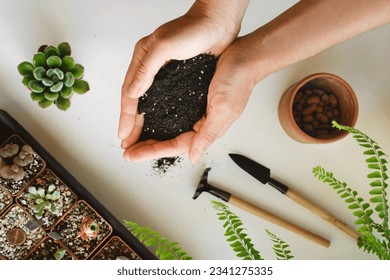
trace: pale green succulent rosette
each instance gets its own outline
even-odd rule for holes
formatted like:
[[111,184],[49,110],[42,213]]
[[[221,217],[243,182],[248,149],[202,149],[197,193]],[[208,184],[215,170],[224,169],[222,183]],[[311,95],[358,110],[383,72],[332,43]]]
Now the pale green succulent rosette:
[[22,83],[31,91],[31,96],[32,100],[37,101],[40,107],[45,108],[55,104],[60,109],[65,111],[70,107],[71,103],[70,99],[75,91],[78,94],[85,94],[89,89],[89,84],[82,78],[84,74],[84,67],[76,63],[71,56],[71,46],[66,42],[58,44],[58,47],[44,45],[39,48],[37,53],[33,57],[32,63],[26,61],[19,64],[17,68],[19,72],[23,77]]

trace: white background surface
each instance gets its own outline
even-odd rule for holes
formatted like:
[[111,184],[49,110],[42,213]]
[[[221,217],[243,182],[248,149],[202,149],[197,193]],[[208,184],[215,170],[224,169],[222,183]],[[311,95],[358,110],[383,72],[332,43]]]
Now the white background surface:
[[[351,238],[270,187],[261,184],[234,164],[226,154],[232,152],[241,153],[271,168],[273,177],[286,184],[352,226],[354,218],[346,206],[333,190],[313,177],[311,171],[314,166],[320,164],[334,173],[340,180],[345,181],[363,197],[368,198],[367,170],[361,150],[350,136],[336,143],[324,145],[311,145],[295,143],[283,131],[277,118],[277,107],[280,96],[289,85],[307,75],[318,72],[330,72],[340,76],[350,83],[358,96],[360,112],[356,127],[364,131],[378,142],[390,154],[390,109],[389,79],[390,67],[390,26],[388,25],[361,35],[310,58],[269,76],[256,87],[244,113],[228,132],[211,147],[200,163],[193,166],[185,155],[180,164],[171,168],[163,175],[157,174],[153,167],[153,162],[129,163],[122,160],[122,152],[117,135],[121,85],[132,54],[134,44],[162,24],[183,14],[193,2],[189,0],[164,1],[160,0],[137,1],[125,0],[118,1],[0,0],[0,106],[17,120],[67,169],[120,220],[127,219],[152,228],[171,240],[176,241],[195,259],[237,259],[224,237],[224,229],[209,201],[215,198],[203,193],[197,200],[191,200],[204,167],[212,167],[209,177],[209,182],[330,240],[332,246],[325,248],[257,217],[231,206],[231,210],[240,216],[250,237],[264,259],[275,259],[271,242],[265,232],[267,228],[289,244],[296,259],[375,259],[375,256],[361,252]],[[85,78],[92,88],[85,96],[73,96],[71,108],[65,113],[53,106],[44,110],[30,100],[29,92],[21,83],[21,77],[15,68],[21,61],[30,60],[37,49],[42,44],[56,45],[64,41],[71,43],[73,59],[85,67]],[[262,1],[251,1],[243,23],[241,34],[247,33],[267,22],[297,1]]]

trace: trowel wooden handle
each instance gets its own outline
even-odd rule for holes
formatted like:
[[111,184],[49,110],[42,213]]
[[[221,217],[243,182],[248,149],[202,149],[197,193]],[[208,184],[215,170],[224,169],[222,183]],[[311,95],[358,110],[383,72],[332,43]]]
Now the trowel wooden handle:
[[319,236],[304,229],[289,222],[264,210],[257,207],[239,198],[232,195],[229,200],[229,204],[230,203],[242,209],[252,213],[273,223],[293,232],[294,232],[325,247],[329,247],[330,243],[331,242]]
[[339,220],[331,214],[312,203],[300,195],[296,193],[290,189],[289,188],[285,194],[286,195],[292,199],[303,206],[333,225],[335,226],[356,240],[359,236],[359,234],[353,229],[343,222]]

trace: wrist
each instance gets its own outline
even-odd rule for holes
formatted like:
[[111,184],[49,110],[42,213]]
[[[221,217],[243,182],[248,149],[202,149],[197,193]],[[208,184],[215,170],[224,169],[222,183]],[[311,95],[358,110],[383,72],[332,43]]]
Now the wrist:
[[247,7],[249,3],[249,0],[236,0],[232,1],[212,0],[196,0],[192,6],[186,14],[186,15],[191,16],[202,17],[206,18],[210,20],[215,24],[217,28],[223,28],[226,33],[230,34],[235,37],[236,37],[239,32],[241,27],[241,23],[245,13]]

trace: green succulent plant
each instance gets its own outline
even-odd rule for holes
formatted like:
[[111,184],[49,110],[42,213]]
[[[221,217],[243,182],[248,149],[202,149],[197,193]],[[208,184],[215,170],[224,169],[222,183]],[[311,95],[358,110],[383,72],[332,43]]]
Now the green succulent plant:
[[33,101],[37,101],[40,107],[45,108],[55,104],[60,109],[65,111],[70,107],[71,103],[70,99],[74,92],[81,94],[85,94],[89,89],[89,84],[82,78],[84,74],[84,67],[76,63],[71,56],[71,46],[66,42],[58,44],[58,47],[44,45],[39,48],[37,53],[33,57],[33,62],[24,61],[17,66],[19,72],[23,77],[22,82],[31,92],[31,97]]
[[57,212],[57,207],[52,203],[55,201],[59,199],[60,197],[60,192],[56,190],[56,186],[52,184],[51,184],[46,191],[44,188],[40,187],[38,189],[34,187],[29,187],[28,192],[28,197],[31,199],[35,200],[35,206],[33,210],[37,219],[41,219],[44,213],[45,209],[54,214],[58,213]]

